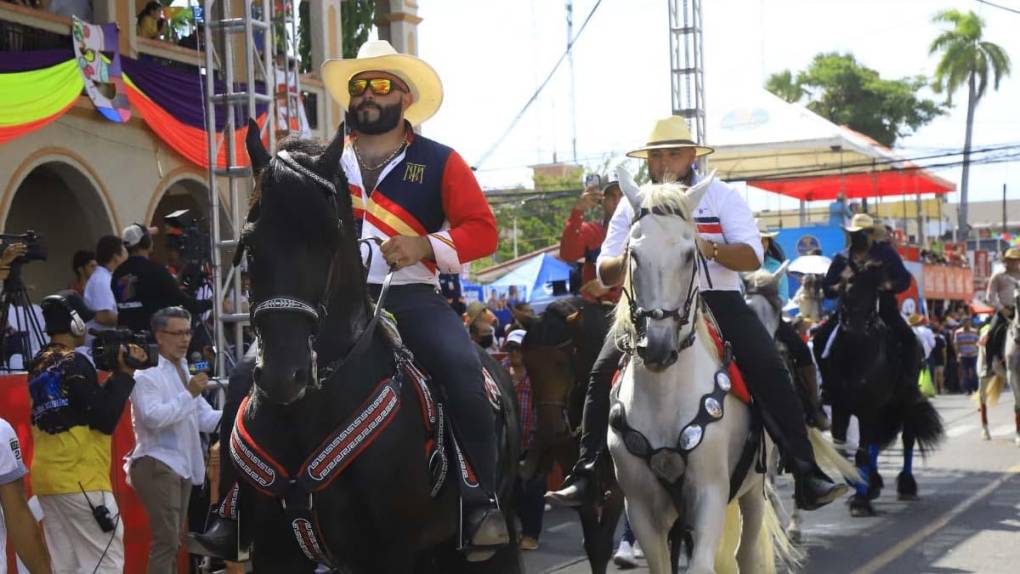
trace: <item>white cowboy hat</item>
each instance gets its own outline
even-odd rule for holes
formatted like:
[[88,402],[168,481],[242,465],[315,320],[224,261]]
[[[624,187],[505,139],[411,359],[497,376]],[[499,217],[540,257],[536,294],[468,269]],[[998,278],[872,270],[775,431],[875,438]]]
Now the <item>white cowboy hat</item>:
[[761,237],[772,239],[779,235],[779,231],[769,231],[767,224],[763,221],[757,218],[755,221],[758,227],[759,231]]
[[414,126],[418,126],[436,113],[440,107],[443,100],[443,89],[441,80],[435,70],[426,62],[412,55],[398,53],[386,40],[365,42],[360,48],[356,59],[333,59],[325,61],[321,68],[322,79],[331,96],[347,111],[350,103],[348,84],[351,78],[362,72],[371,71],[386,72],[399,78],[407,84],[415,101],[404,111],[404,117]]
[[657,121],[644,147],[638,149],[625,154],[629,157],[638,158],[647,158],[649,150],[677,148],[693,148],[697,149],[696,158],[713,153],[715,150],[711,147],[700,145],[693,141],[687,122],[681,116],[671,116]]
[[849,225],[844,228],[847,232],[855,232],[863,230],[875,229],[875,223],[872,217],[864,213],[858,213],[853,216]]

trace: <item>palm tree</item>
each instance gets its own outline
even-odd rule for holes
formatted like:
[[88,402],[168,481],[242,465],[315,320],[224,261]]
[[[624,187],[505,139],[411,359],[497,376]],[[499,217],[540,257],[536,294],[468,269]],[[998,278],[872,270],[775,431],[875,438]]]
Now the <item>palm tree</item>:
[[946,92],[947,104],[951,105],[954,92],[966,83],[968,91],[968,101],[960,202],[958,214],[958,227],[965,241],[969,234],[969,226],[967,222],[968,204],[968,186],[974,115],[978,103],[984,95],[991,77],[997,91],[1001,78],[1010,74],[1010,60],[1004,49],[996,44],[981,39],[985,21],[972,11],[945,10],[933,16],[933,23],[953,25],[952,29],[944,30],[930,45],[930,54],[941,53],[941,58],[936,68],[933,88],[937,93]]

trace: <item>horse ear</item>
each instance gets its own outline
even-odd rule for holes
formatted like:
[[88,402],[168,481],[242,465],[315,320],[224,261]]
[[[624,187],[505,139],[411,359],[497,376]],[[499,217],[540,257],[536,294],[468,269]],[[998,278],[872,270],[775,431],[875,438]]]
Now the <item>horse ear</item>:
[[271,157],[263,145],[261,140],[260,127],[254,119],[249,117],[246,138],[246,146],[253,170],[257,174],[269,164]]
[[688,213],[694,213],[708,189],[714,181],[716,170],[713,170],[710,174],[702,179],[696,184],[688,189],[684,194],[684,202]]
[[641,191],[630,172],[621,164],[616,169],[616,173],[620,189],[632,206],[635,212],[640,211],[642,200],[642,195]]
[[782,264],[772,275],[772,281],[777,284],[786,273],[789,266],[791,262],[787,260],[782,263]]
[[316,172],[332,180],[340,167],[339,163],[343,152],[343,143],[344,141],[343,132],[341,129],[336,135],[316,162]]
[[534,326],[537,321],[536,317],[532,315],[521,313],[523,314],[514,314],[514,318],[526,331],[530,331]]

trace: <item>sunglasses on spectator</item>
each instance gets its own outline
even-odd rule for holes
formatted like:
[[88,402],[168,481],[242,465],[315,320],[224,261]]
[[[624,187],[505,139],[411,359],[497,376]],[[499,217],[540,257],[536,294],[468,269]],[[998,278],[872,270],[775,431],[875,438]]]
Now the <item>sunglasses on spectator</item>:
[[392,90],[403,91],[407,91],[398,84],[392,80],[387,78],[374,78],[370,79],[354,79],[350,80],[348,88],[350,96],[357,97],[363,95],[366,90],[370,88],[375,95],[383,96],[388,95]]

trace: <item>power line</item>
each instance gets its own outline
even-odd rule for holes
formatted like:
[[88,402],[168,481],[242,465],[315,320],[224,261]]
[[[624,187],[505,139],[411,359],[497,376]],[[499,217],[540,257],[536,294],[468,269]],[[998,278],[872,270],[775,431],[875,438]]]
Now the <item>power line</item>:
[[568,44],[567,48],[557,61],[549,73],[510,124],[499,137],[482,155],[472,168],[476,170],[488,159],[503,142],[532,104],[536,101],[538,97],[555,74],[559,67],[572,51],[574,45],[583,33],[592,17],[601,4],[603,0],[597,0],[595,4],[590,11],[574,37]]
[[985,0],[975,0],[978,2],[984,4],[1009,12],[1020,15],[1020,10],[1004,6]]

